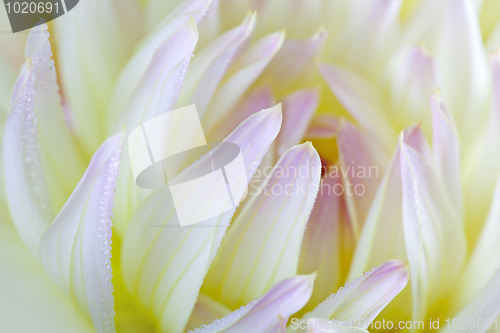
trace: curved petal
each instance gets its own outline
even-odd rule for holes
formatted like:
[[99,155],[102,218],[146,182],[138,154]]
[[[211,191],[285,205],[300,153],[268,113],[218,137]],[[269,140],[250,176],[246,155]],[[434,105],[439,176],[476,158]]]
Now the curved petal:
[[[116,82],[109,105],[108,120],[108,124],[111,130],[120,130],[122,125],[120,122],[117,127],[116,122],[123,110],[128,105],[128,100],[134,91],[138,88],[143,77],[151,63],[153,58],[160,46],[168,40],[172,38],[172,35],[182,27],[187,25],[193,19],[197,24],[205,14],[212,0],[191,0],[182,3],[178,6],[153,29],[139,44],[136,51],[120,74]],[[179,87],[182,80],[178,80]],[[184,54],[185,50],[179,53]]]
[[[118,122],[116,126],[125,126],[128,133],[144,122],[173,109],[187,68],[196,44],[198,36],[194,21],[189,21],[159,45],[139,83],[130,96]],[[116,203],[117,207],[116,214],[116,230],[119,235],[124,235],[129,218],[151,191],[140,188],[135,184],[130,163],[124,163],[120,169],[120,176],[118,181]],[[128,144],[124,151],[124,160],[129,160]]]
[[344,189],[340,176],[335,173],[335,165],[331,169],[327,170],[324,177],[321,181],[318,194],[303,239],[298,270],[298,274],[310,274],[317,271],[318,276],[315,282],[315,287],[310,301],[302,311],[310,311],[328,296],[333,293],[342,285],[347,272],[346,265],[350,260],[354,246],[354,236],[351,228],[343,195]]
[[[328,318],[340,321],[348,321],[352,323],[359,323],[359,327],[366,329],[375,318],[387,305],[407,284],[409,278],[408,269],[408,263],[397,260],[391,260],[375,268],[371,271],[364,274],[359,278],[347,284],[336,293],[331,295],[315,309],[302,317],[299,322],[304,322],[311,318]],[[306,332],[301,328],[291,332]]]
[[399,150],[401,170],[403,207],[403,219],[407,254],[411,267],[413,302],[413,320],[420,320],[424,317],[427,308],[431,306],[442,296],[448,292],[457,278],[465,259],[467,247],[463,225],[460,215],[454,208],[432,166],[432,162],[405,141],[405,131],[399,137]]
[[[144,202],[132,219],[122,246],[122,269],[124,280],[128,290],[137,297],[143,307],[151,311],[158,321],[160,326],[164,332],[182,332],[195,305],[198,294],[209,267],[215,255],[235,209],[230,210],[218,216],[188,227],[180,227],[169,190],[163,190],[155,193]],[[226,138],[224,142],[231,142],[240,146],[246,169],[247,181],[250,181],[256,169],[270,145],[277,135],[281,125],[281,107],[278,105],[273,108],[259,112],[246,120]],[[211,162],[208,154],[187,169],[183,173]],[[217,146],[213,150],[213,156],[217,155]],[[210,198],[205,202],[210,203]]]
[[83,333],[95,333],[92,325],[75,306],[71,298],[60,291],[19,238],[14,228],[9,221],[0,221],[0,295],[0,332],[41,332],[64,333],[68,332]]
[[42,163],[53,205],[54,211],[58,211],[64,204],[83,174],[88,161],[80,148],[79,144],[69,129],[65,120],[57,79],[55,64],[51,58],[52,54],[50,43],[48,39],[49,35],[46,24],[32,29],[27,40],[25,54],[28,60],[24,70],[35,77],[34,92],[36,123],[41,150]]
[[301,89],[290,94],[283,99],[283,126],[277,140],[277,154],[281,156],[286,150],[302,141],[306,132],[311,119],[316,111],[319,101],[319,89]]
[[123,134],[118,134],[104,142],[95,153],[86,172],[65,205],[59,213],[50,227],[44,234],[40,242],[39,252],[41,261],[47,272],[64,291],[75,298],[79,306],[91,319],[95,329],[99,333],[115,332],[114,315],[114,304],[111,265],[111,221],[114,191],[120,160]]
[[331,90],[350,114],[355,118],[360,125],[367,129],[379,138],[388,149],[392,148],[396,134],[390,124],[383,112],[384,106],[379,94],[374,86],[363,77],[348,69],[337,65],[329,64],[320,64],[319,69],[324,79]]
[[[495,321],[500,314],[500,270],[497,270],[490,279],[486,286],[480,291],[474,299],[463,308],[454,318],[450,320],[450,323],[468,321],[473,320],[475,324],[464,330],[468,333],[483,333],[488,331],[492,327],[494,329],[498,329],[498,323]],[[440,330],[441,333],[450,333],[458,331],[454,328]]]
[[247,15],[242,24],[228,31],[199,52],[194,56],[180,93],[178,104],[180,106],[195,104],[200,116],[203,116],[213,94],[221,80],[234,58],[242,47],[248,40],[255,27],[256,13]]
[[217,123],[223,119],[237,104],[240,99],[255,81],[267,66],[271,60],[281,47],[284,40],[284,33],[275,32],[268,35],[259,40],[235,60],[228,73],[226,78],[215,93],[206,112],[203,117],[202,123],[208,132],[214,130]]
[[327,38],[328,34],[326,30],[322,28],[308,39],[301,40],[291,39],[285,40],[282,47],[270,63],[266,71],[274,80],[278,93],[285,91],[296,84],[300,81],[300,85],[304,86],[306,82],[311,79],[311,73],[315,73],[314,60],[320,53]]
[[[259,188],[249,187],[249,199],[233,223],[207,276],[203,291],[212,297],[234,308],[242,305],[264,293],[268,288],[278,281],[297,273],[301,243],[307,222],[317,194],[320,178],[320,157],[309,142],[289,149],[280,159]],[[249,252],[248,249],[257,249]]]
[[[107,109],[114,84],[120,72],[132,53],[136,43],[142,35],[142,13],[135,0],[87,0],[81,2],[74,8],[66,14],[54,21],[57,29],[59,63],[61,76],[66,91],[64,91],[76,119],[76,131],[89,156],[103,142],[107,135],[106,120]],[[88,21],[92,16],[92,23]]]
[[312,291],[315,274],[310,275],[299,275],[287,278],[277,283],[273,286],[262,296],[237,310],[225,317],[219,320],[215,320],[212,324],[187,333],[217,333],[264,332],[268,333],[275,332],[281,327],[281,318],[287,318],[299,310],[310,298]]

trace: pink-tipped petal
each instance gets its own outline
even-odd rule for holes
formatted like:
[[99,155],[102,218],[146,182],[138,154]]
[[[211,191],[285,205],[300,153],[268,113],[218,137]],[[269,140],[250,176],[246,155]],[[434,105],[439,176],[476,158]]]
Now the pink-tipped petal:
[[452,281],[456,280],[464,262],[466,254],[466,241],[463,226],[459,213],[455,211],[442,185],[434,170],[431,162],[406,142],[405,131],[399,137],[399,147],[402,183],[403,213],[403,219],[407,254],[411,267],[413,302],[413,319],[418,320],[422,319],[427,308],[433,305],[440,295],[446,294],[452,286]]
[[[140,47],[134,54],[120,74],[115,84],[110,103],[107,120],[108,120],[109,130],[120,130],[122,125],[121,123],[116,126],[116,122],[123,110],[128,104],[128,100],[140,83],[158,49],[168,40],[173,38],[173,34],[178,33],[178,30],[190,24],[189,22],[193,20],[192,25],[199,22],[210,6],[211,0],[191,0],[183,2],[179,5],[168,15],[158,25],[154,30],[139,43]],[[186,49],[169,50],[174,54],[183,58],[191,55],[192,51],[186,54]],[[193,41],[186,40],[183,45],[189,49],[186,45]],[[179,80],[178,82],[180,88],[182,80]],[[173,59],[172,62],[177,61]]]
[[311,310],[329,295],[335,292],[345,279],[343,273],[353,251],[354,237],[350,224],[344,197],[344,188],[340,175],[336,174],[337,165],[326,170],[324,177],[321,181],[316,201],[303,238],[298,271],[299,274],[310,274],[314,272],[318,273],[315,283],[315,287],[310,301],[304,310]]
[[374,138],[368,133],[364,133],[354,125],[344,120],[340,125],[338,131],[337,141],[340,165],[342,177],[346,191],[345,196],[350,218],[355,236],[358,237],[375,193],[380,182],[379,174],[383,174],[389,158],[384,147]]
[[[273,286],[261,297],[251,302],[247,305],[239,309],[227,316],[205,327],[194,331],[198,333],[217,333],[221,332],[228,333],[253,332],[275,332],[279,330],[281,318],[287,318],[302,308],[306,304],[310,297],[312,292],[315,275],[299,275],[287,278],[277,283]],[[194,333],[193,330],[188,333]]]
[[216,125],[233,109],[251,86],[268,65],[271,60],[282,46],[284,39],[284,33],[276,32],[268,35],[260,39],[236,59],[228,72],[228,76],[216,91],[203,118],[203,124],[205,129],[209,132],[214,130]]
[[319,54],[327,38],[328,34],[325,29],[321,29],[309,38],[304,40],[298,40],[290,39],[286,40],[281,48],[269,65],[266,71],[273,79],[277,84],[279,91],[285,91],[300,79],[301,84],[310,79],[311,73],[314,73],[314,60]]
[[248,40],[255,27],[256,13],[247,15],[242,23],[238,26],[226,32],[195,55],[192,61],[179,97],[178,105],[183,106],[191,104],[195,104],[200,116],[203,116],[218,85],[235,57]]
[[[304,143],[288,150],[280,159],[260,187],[252,186],[248,189],[250,197],[233,223],[209,272],[203,290],[208,294],[233,307],[241,306],[262,294],[277,281],[296,274],[298,265],[301,243],[307,222],[317,194],[320,178],[320,160],[318,154],[310,143]],[[260,249],[256,251],[248,251],[249,248]]]
[[316,89],[303,89],[290,94],[283,99],[283,126],[277,140],[277,154],[282,155],[286,150],[295,145],[301,143],[307,130],[309,123],[317,108],[319,101],[319,91]]
[[266,85],[265,86],[259,87],[249,92],[247,96],[232,110],[230,114],[217,125],[212,132],[207,135],[208,139],[212,142],[217,142],[221,140],[234,130],[243,121],[255,113],[271,107],[276,104],[271,88]]
[[[139,83],[130,96],[126,105],[122,111],[120,119],[116,124],[117,130],[125,125],[128,134],[144,122],[173,109],[187,68],[191,59],[198,37],[197,29],[192,19],[159,45]],[[116,201],[117,208],[116,213],[116,230],[120,236],[124,234],[129,219],[132,214],[145,198],[152,192],[141,188],[135,184],[130,163],[124,163],[120,169],[120,177],[118,181]],[[128,145],[124,151],[124,159],[129,160]]]
[[72,296],[82,310],[91,320],[97,333],[115,332],[114,315],[114,303],[111,264],[111,259],[112,213],[114,192],[120,161],[122,143],[124,134],[120,133],[110,138],[96,151],[84,175],[65,205],[59,213],[50,227],[44,234],[40,242],[39,250],[41,262],[47,272],[63,291]]
[[[330,296],[315,309],[302,317],[298,322],[306,322],[311,318],[325,318],[358,323],[360,328],[366,329],[375,318],[387,305],[396,296],[405,288],[409,278],[408,263],[398,260],[391,260],[368,272],[352,282],[346,284],[344,288],[340,288],[337,293]],[[303,328],[291,332],[306,332]]]
[[[131,220],[122,247],[122,271],[125,283],[129,292],[136,296],[142,306],[150,311],[158,321],[163,330],[171,332],[181,332],[186,325],[209,267],[217,251],[234,212],[235,207],[220,215],[187,227],[180,227],[170,191],[164,190],[151,195],[139,208]],[[236,144],[240,147],[246,169],[247,181],[251,180],[261,160],[278,133],[281,125],[281,104],[253,115],[245,121],[224,140]],[[210,155],[205,155],[177,177],[197,168],[211,164]],[[185,200],[189,200],[200,191],[196,188],[192,188],[192,195],[187,195]],[[212,155],[216,156],[218,147],[212,149]],[[205,202],[209,205],[213,198],[206,198]],[[219,191],[228,191],[225,187]]]

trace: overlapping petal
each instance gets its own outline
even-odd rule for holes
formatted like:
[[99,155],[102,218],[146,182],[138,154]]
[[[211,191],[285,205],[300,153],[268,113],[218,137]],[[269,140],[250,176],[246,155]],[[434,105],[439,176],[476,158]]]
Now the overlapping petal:
[[[251,197],[233,223],[211,268],[204,286],[204,292],[232,307],[240,306],[261,295],[272,285],[282,279],[296,274],[298,265],[302,237],[318,191],[321,164],[318,154],[309,142],[289,149],[280,159],[259,188],[250,188],[248,193]],[[251,247],[258,251],[248,251]]]
[[[407,262],[396,260],[391,260],[368,272],[352,282],[346,284],[344,288],[340,288],[337,293],[330,296],[315,309],[302,317],[299,322],[314,318],[327,318],[359,324],[359,327],[366,329],[375,318],[386,306],[406,285],[409,279],[408,266]],[[305,332],[305,330],[299,328],[291,332]]]
[[76,120],[75,130],[89,157],[104,140],[107,134],[106,121],[107,109],[116,79],[132,53],[136,43],[143,34],[143,15],[136,1],[130,0],[90,0],[81,3],[66,14],[55,20],[56,23],[60,71],[65,90],[64,92]]
[[[122,248],[122,266],[124,279],[128,289],[139,301],[142,306],[151,311],[157,319],[162,330],[166,332],[179,332],[183,330],[195,305],[200,288],[210,265],[214,257],[231,218],[234,213],[232,209],[221,215],[199,223],[190,227],[180,228],[169,190],[157,192],[145,201],[131,220]],[[257,113],[245,121],[226,138],[224,142],[231,142],[240,146],[246,168],[247,180],[250,181],[263,156],[277,135],[281,125],[281,104],[276,107]],[[184,172],[204,164],[210,164],[210,159],[208,154]],[[217,146],[213,151],[214,157],[217,152]]]
[[98,333],[115,332],[114,315],[114,303],[111,267],[111,222],[114,191],[120,160],[123,137],[123,132],[107,140],[95,153],[86,172],[65,205],[41,239],[39,250],[41,262],[48,273],[59,286],[63,290],[74,298],[81,309],[91,319],[95,329]]
[[215,320],[212,324],[194,331],[201,333],[217,333],[221,332],[228,333],[251,332],[276,332],[282,327],[283,317],[285,320],[300,309],[310,298],[312,291],[315,274],[311,275],[299,275],[287,278],[277,283],[273,286],[262,296],[237,310],[220,320]]

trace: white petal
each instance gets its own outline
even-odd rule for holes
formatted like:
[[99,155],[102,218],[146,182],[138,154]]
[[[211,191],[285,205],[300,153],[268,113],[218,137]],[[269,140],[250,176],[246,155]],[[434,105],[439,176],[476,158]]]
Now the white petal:
[[[487,332],[490,326],[494,329],[498,329],[498,322],[495,322],[500,313],[500,270],[497,270],[486,285],[476,297],[469,303],[452,319],[450,319],[450,326],[465,322],[474,322],[474,324],[469,326],[464,331],[468,333],[482,333]],[[449,333],[456,332],[458,329],[449,328],[439,331],[443,333]],[[478,323],[482,323],[481,327]]]
[[69,129],[65,120],[64,112],[61,103],[54,60],[50,59],[52,55],[49,39],[49,34],[45,25],[35,27],[30,33],[26,45],[25,55],[28,60],[24,70],[35,77],[34,87],[35,113],[37,121],[36,126],[40,143],[43,169],[47,179],[47,183],[53,204],[54,211],[58,211],[64,204],[83,174],[88,161],[80,148],[79,144]]
[[59,290],[55,284],[50,279],[39,263],[20,240],[14,228],[9,221],[0,221],[0,292],[2,296],[0,300],[0,332],[40,332],[63,333],[69,332],[82,333],[95,333],[90,321],[85,318],[69,297]]
[[190,318],[186,326],[186,330],[194,329],[206,323],[210,323],[231,313],[231,310],[224,305],[201,293],[200,293]]
[[402,220],[402,189],[399,159],[399,152],[396,150],[379,186],[376,194],[369,211],[355,250],[347,280],[352,280],[358,276],[362,272],[367,270],[377,264],[393,258],[402,260],[406,260],[406,253]]
[[[319,156],[309,142],[289,149],[280,159],[260,188],[253,187],[249,188],[249,199],[233,223],[208,274],[203,291],[209,295],[234,308],[240,306],[261,295],[277,281],[296,274],[298,265],[302,237],[318,191],[321,164]],[[255,251],[248,251],[248,249],[258,249]]]
[[118,134],[104,142],[95,153],[86,172],[65,205],[59,213],[50,227],[44,234],[40,242],[40,259],[47,272],[59,286],[63,290],[76,299],[78,305],[91,320],[97,332],[115,332],[114,315],[114,304],[111,268],[111,221],[114,191],[120,159],[123,134]]
[[461,180],[460,169],[460,150],[458,133],[456,127],[453,117],[447,109],[441,102],[439,98],[439,93],[436,93],[431,96],[433,135],[433,155],[436,166],[437,177],[442,181],[445,190],[455,210],[459,215],[460,221],[463,217],[463,204]]
[[[169,191],[165,190],[154,194],[144,202],[132,219],[122,246],[122,266],[124,280],[128,290],[138,298],[143,307],[151,311],[165,332],[180,332],[184,329],[197,298],[201,286],[235,209],[230,210],[222,215],[188,227],[180,227]],[[247,172],[247,180],[250,181],[262,158],[279,131],[281,124],[281,108],[279,104],[275,107],[258,113],[249,118],[224,140],[240,145]],[[210,162],[208,154],[190,167],[184,173]],[[218,151],[215,147],[213,155]]]
[[369,133],[363,132],[352,124],[344,120],[339,126],[337,136],[337,141],[341,174],[344,184],[346,201],[353,230],[355,237],[359,237],[360,231],[365,219],[379,183],[379,173],[383,173],[389,158],[384,147]]
[[[368,272],[352,282],[346,284],[344,288],[340,288],[337,293],[330,296],[315,309],[304,316],[300,321],[306,321],[311,318],[328,318],[343,321],[356,322],[360,328],[367,328],[374,319],[401,290],[406,286],[409,277],[408,270],[408,263],[397,260],[391,260]],[[291,332],[306,332],[303,330],[291,330]]]
[[242,24],[230,30],[211,43],[206,47],[196,54],[192,61],[179,97],[178,105],[183,106],[191,104],[195,104],[200,115],[204,114],[207,107],[213,94],[221,80],[234,58],[250,36],[255,26],[256,14],[246,16]]
[[344,187],[339,176],[333,173],[335,165],[331,169],[327,170],[320,184],[319,192],[304,235],[301,250],[298,273],[303,274],[310,274],[317,271],[318,276],[315,282],[315,287],[310,301],[303,311],[310,311],[328,296],[336,291],[345,281],[346,265],[349,261],[353,251],[355,241],[350,224],[343,194]]
[[[273,286],[262,296],[237,310],[220,320],[216,320],[212,324],[200,329],[194,331],[198,333],[217,333],[222,332],[226,333],[257,332],[273,333],[280,329],[282,318],[287,318],[296,312],[308,301],[312,291],[315,274],[310,275],[300,275],[291,277],[283,280],[277,283]],[[195,333],[191,331],[187,333]]]
[[399,142],[402,185],[403,211],[403,219],[407,254],[411,267],[413,302],[413,320],[421,320],[425,314],[427,308],[433,305],[437,300],[448,292],[457,278],[466,256],[466,243],[462,220],[452,205],[439,179],[436,175],[429,160],[405,141],[405,131],[400,136]]
[[302,142],[310,121],[316,111],[319,101],[319,91],[316,89],[301,89],[290,94],[283,99],[283,124],[282,129],[278,137],[277,151],[278,155],[282,155],[287,150],[291,147]]
[[[173,109],[176,102],[180,87],[197,41],[197,31],[193,21],[189,21],[160,44],[139,83],[130,96],[117,124],[117,128],[125,126],[129,133],[144,122]],[[141,188],[135,184],[129,159],[128,146],[127,144],[124,150],[124,158],[127,162],[122,165],[118,182],[116,202],[117,207],[116,214],[116,230],[120,235],[124,234],[129,218],[145,198],[152,192]]]
[[388,120],[383,112],[384,108],[382,101],[375,87],[363,77],[348,69],[340,66],[329,64],[320,64],[319,68],[322,75],[329,87],[345,108],[358,122],[362,126],[367,129],[380,138],[380,139],[388,148],[392,148],[396,135]]
[[[146,72],[155,54],[162,44],[170,38],[173,33],[189,23],[192,18],[196,23],[203,17],[210,4],[211,0],[190,0],[181,4],[166,17],[162,21],[151,33],[139,43],[138,49],[127,63],[125,67],[119,76],[113,91],[109,107],[108,123],[114,131],[121,129],[122,124],[120,122],[116,127],[116,122],[122,111],[126,107],[128,100],[133,92],[138,87],[143,76]],[[184,49],[180,54],[186,53]],[[176,53],[171,50],[174,55]],[[179,87],[181,82],[179,81]]]
[[441,82],[436,62],[433,58],[429,56],[421,46],[413,46],[405,48],[394,56],[389,63],[386,69],[386,73],[387,87],[389,96],[391,120],[397,123],[398,128],[404,128],[416,122],[421,122],[424,127],[424,132],[430,136],[431,130],[431,117],[430,106],[428,102],[428,96],[441,86]]
[[[66,14],[54,21],[57,33],[55,35],[58,39],[58,58],[61,76],[65,89],[65,95],[68,100],[76,120],[76,131],[89,156],[105,140],[107,131],[106,124],[106,113],[114,84],[122,68],[132,54],[136,43],[142,35],[142,16],[138,4],[133,0],[89,0],[79,4]],[[92,16],[92,23],[87,19]]]
[[491,208],[487,219],[479,239],[470,258],[465,274],[463,275],[460,288],[464,291],[459,294],[457,303],[462,305],[469,301],[486,285],[489,278],[493,275],[494,271],[500,268],[500,245],[498,241],[498,236],[500,232],[500,180],[497,180],[495,193],[491,204]]
[[209,132],[213,130],[218,122],[222,120],[237,104],[240,99],[255,81],[266,67],[274,56],[282,46],[284,39],[284,33],[280,33],[276,32],[263,37],[237,58],[229,71],[228,76],[223,82],[216,92],[202,120],[205,129]]
[[477,13],[471,0],[425,0],[406,30],[406,36],[402,38],[407,43],[419,43],[423,41],[431,54],[437,61],[443,83],[442,98],[454,116],[465,147],[469,146],[470,138],[477,134],[482,123],[486,120],[490,90],[490,76],[488,72],[488,63],[479,27]]
[[302,86],[306,86],[307,82],[311,80],[311,73],[315,73],[314,64],[314,59],[319,56],[328,34],[325,29],[321,29],[308,39],[300,40],[288,39],[284,42],[282,47],[270,63],[265,74],[269,74],[276,83],[276,89],[280,92],[285,91],[298,83]]

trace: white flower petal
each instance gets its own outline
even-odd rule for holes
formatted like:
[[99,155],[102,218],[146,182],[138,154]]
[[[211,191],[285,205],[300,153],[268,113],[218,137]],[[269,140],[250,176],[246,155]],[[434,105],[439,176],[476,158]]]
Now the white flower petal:
[[[259,189],[249,187],[249,199],[233,223],[208,274],[203,291],[212,297],[234,308],[240,306],[261,295],[276,282],[297,273],[301,243],[307,222],[317,194],[320,178],[321,162],[317,153],[309,142],[289,149],[280,159]],[[247,249],[257,249],[251,252]]]
[[321,74],[332,91],[346,109],[357,121],[362,126],[367,129],[380,138],[384,145],[389,148],[392,148],[396,135],[388,120],[383,112],[384,108],[383,103],[375,87],[363,77],[348,69],[337,65],[329,64],[320,64],[319,67]]
[[[409,277],[408,270],[408,263],[397,260],[391,260],[375,268],[371,271],[364,274],[359,278],[347,284],[336,293],[330,296],[315,309],[302,317],[301,321],[306,321],[311,318],[327,318],[358,323],[360,328],[367,328],[374,319],[401,290],[406,286]],[[300,329],[298,330],[291,330],[291,332],[306,332]]]
[[359,237],[360,231],[365,219],[379,183],[379,172],[383,173],[389,158],[384,147],[369,133],[364,133],[354,125],[346,121],[342,121],[338,129],[337,138],[337,142],[341,175],[344,183],[346,201],[351,223],[355,237]]
[[[209,267],[214,257],[231,218],[234,213],[234,208],[218,217],[204,221],[192,226],[180,228],[169,190],[163,190],[155,193],[144,202],[132,219],[122,246],[122,266],[124,281],[129,291],[137,297],[143,307],[151,311],[157,319],[162,330],[166,332],[182,332],[195,305],[198,294]],[[227,137],[225,141],[234,143],[240,146],[247,172],[247,180],[250,181],[263,156],[278,133],[281,125],[281,104],[258,113],[249,118]],[[208,154],[187,169],[184,173],[210,162]],[[218,153],[215,147],[212,155]]]
[[[257,332],[273,333],[280,329],[282,318],[287,318],[299,310],[310,298],[312,291],[315,274],[311,275],[299,275],[287,278],[277,283],[268,290],[264,295],[245,306],[203,328],[194,331],[198,333],[217,333],[222,332],[226,333]],[[188,333],[195,333],[192,330]]]
[[[205,14],[212,0],[191,0],[182,3],[166,17],[138,45],[138,49],[127,63],[125,67],[119,76],[113,91],[110,103],[108,115],[108,123],[112,131],[121,130],[121,122],[117,126],[116,122],[126,105],[133,92],[138,87],[154,56],[162,44],[166,42],[177,31],[182,27],[187,25],[192,19],[197,23]],[[185,56],[185,49],[180,54]],[[182,81],[178,81],[180,87]]]
[[[57,33],[55,35],[58,39],[58,64],[65,89],[65,95],[76,119],[76,131],[89,156],[103,142],[107,135],[106,120],[106,113],[115,81],[123,67],[132,53],[136,43],[142,35],[142,13],[135,0],[87,0],[80,3],[66,14],[54,21]],[[88,17],[92,17],[91,23]]]
[[210,323],[231,313],[232,311],[223,304],[218,302],[207,296],[201,293],[200,293],[197,300],[190,318],[186,326],[186,330],[194,329],[203,325],[206,323]]
[[283,102],[283,126],[277,140],[277,154],[281,155],[292,146],[301,143],[307,130],[309,124],[317,108],[319,101],[319,93],[318,89],[301,89],[290,94],[284,97]]
[[[116,127],[125,125],[129,133],[144,122],[173,109],[176,102],[180,87],[197,41],[198,34],[193,21],[189,21],[159,45],[138,85],[131,94]],[[135,184],[130,163],[122,164],[117,188],[116,205],[116,230],[120,235],[124,234],[129,218],[141,203],[152,191],[140,188]],[[124,159],[129,161],[129,154],[127,144],[124,150]]]
[[115,332],[114,315],[114,304],[111,268],[111,221],[114,191],[120,160],[123,134],[118,134],[104,142],[94,155],[86,172],[65,205],[59,213],[50,227],[44,234],[41,240],[39,249],[41,262],[48,273],[59,286],[63,290],[74,298],[79,306],[90,318],[97,332]]
[[248,93],[246,97],[232,110],[230,114],[214,127],[213,131],[207,134],[207,137],[210,142],[219,142],[238,126],[242,122],[247,118],[257,112],[271,107],[276,104],[271,88],[266,85],[261,87],[256,88]]
[[[499,316],[500,312],[500,270],[497,270],[490,279],[486,285],[476,297],[469,303],[452,319],[450,319],[450,326],[455,324],[457,322],[461,323],[466,322],[474,322],[474,324],[465,329],[459,330],[469,333],[483,333],[488,331],[491,324],[493,322],[492,331],[498,329],[498,323],[493,321]],[[448,333],[457,332],[456,328],[450,328],[446,329],[442,329],[439,333]],[[477,324],[482,322],[482,325]]]
[[0,221],[0,290],[0,332],[40,332],[63,333],[69,332],[80,333],[96,333],[91,323],[81,313],[74,304],[70,297],[61,292],[49,277],[32,254],[20,240],[12,224],[8,221]]
[[346,264],[348,264],[354,248],[354,240],[343,195],[343,185],[339,176],[335,174],[330,174],[334,169],[328,169],[321,181],[319,191],[303,239],[298,270],[298,274],[310,274],[317,271],[318,276],[315,282],[315,287],[310,301],[303,311],[310,311],[328,296],[336,291],[345,281]]
[[275,32],[268,35],[262,38],[239,56],[229,70],[227,77],[216,91],[202,120],[203,125],[207,132],[214,130],[216,124],[220,121],[236,106],[238,102],[267,66],[271,60],[281,47],[284,40],[284,33]]
[[88,162],[80,148],[80,145],[70,131],[66,123],[59,93],[59,89],[54,61],[50,59],[52,55],[50,43],[48,39],[49,35],[46,25],[36,26],[30,33],[26,45],[25,55],[28,60],[24,70],[35,77],[33,88],[34,92],[36,123],[41,150],[42,163],[53,205],[54,211],[58,211],[64,204],[83,174]]
[[500,233],[500,178],[497,180],[495,193],[491,204],[491,208],[488,217],[484,226],[480,237],[472,253],[465,273],[462,278],[461,287],[462,292],[457,295],[457,303],[462,305],[469,301],[486,285],[488,280],[496,270],[500,268],[500,245],[497,237]]
[[200,115],[203,116],[213,94],[233,59],[242,47],[247,41],[254,29],[255,25],[256,15],[249,14],[242,23],[242,24],[228,31],[199,52],[193,58],[180,93],[178,104],[180,106],[195,104]]
[[300,79],[300,85],[305,86],[307,81],[311,80],[311,73],[315,73],[314,60],[320,53],[328,35],[326,29],[321,29],[308,39],[300,40],[288,39],[284,42],[282,47],[270,63],[265,73],[271,75],[276,85],[278,92],[282,92],[297,84]]
[[432,108],[433,144],[433,155],[436,168],[437,177],[441,180],[448,197],[455,210],[459,215],[461,221],[463,217],[463,204],[460,167],[460,150],[458,133],[456,127],[453,117],[444,105],[439,100],[439,92],[432,95],[430,99]]
[[430,136],[431,130],[431,116],[430,107],[428,101],[428,96],[441,86],[440,78],[436,62],[433,58],[429,56],[421,46],[414,46],[405,48],[394,56],[389,63],[386,69],[386,82],[389,98],[390,114],[391,120],[397,124],[399,128],[404,128],[420,120],[424,128],[424,132]]
[[480,134],[474,139],[473,149],[464,157],[463,177],[465,205],[466,205],[467,223],[466,227],[468,239],[471,245],[476,243],[488,214],[492,200],[495,188],[495,182],[490,181],[499,175],[500,167],[500,61],[500,51],[496,51],[491,58],[491,68],[493,79],[493,93],[488,120]]
[[469,142],[480,131],[480,127],[486,119],[490,92],[490,76],[488,70],[488,63],[478,22],[477,13],[471,0],[425,0],[422,4],[406,30],[403,40],[409,44],[424,42],[430,53],[437,61],[443,84],[442,96],[443,100],[455,117],[464,147],[468,148]]
[[405,131],[399,137],[399,150],[401,170],[403,207],[403,219],[407,254],[411,267],[413,302],[413,320],[421,320],[425,315],[426,309],[434,304],[441,296],[446,295],[457,278],[465,259],[466,253],[466,239],[460,214],[455,210],[432,166],[431,161],[406,142]]
[[406,252],[402,219],[402,191],[401,176],[399,160],[399,152],[396,150],[392,159],[377,190],[375,197],[371,205],[354,253],[347,280],[352,280],[358,276],[362,272],[367,270],[377,264],[393,258],[402,260],[406,260]]

